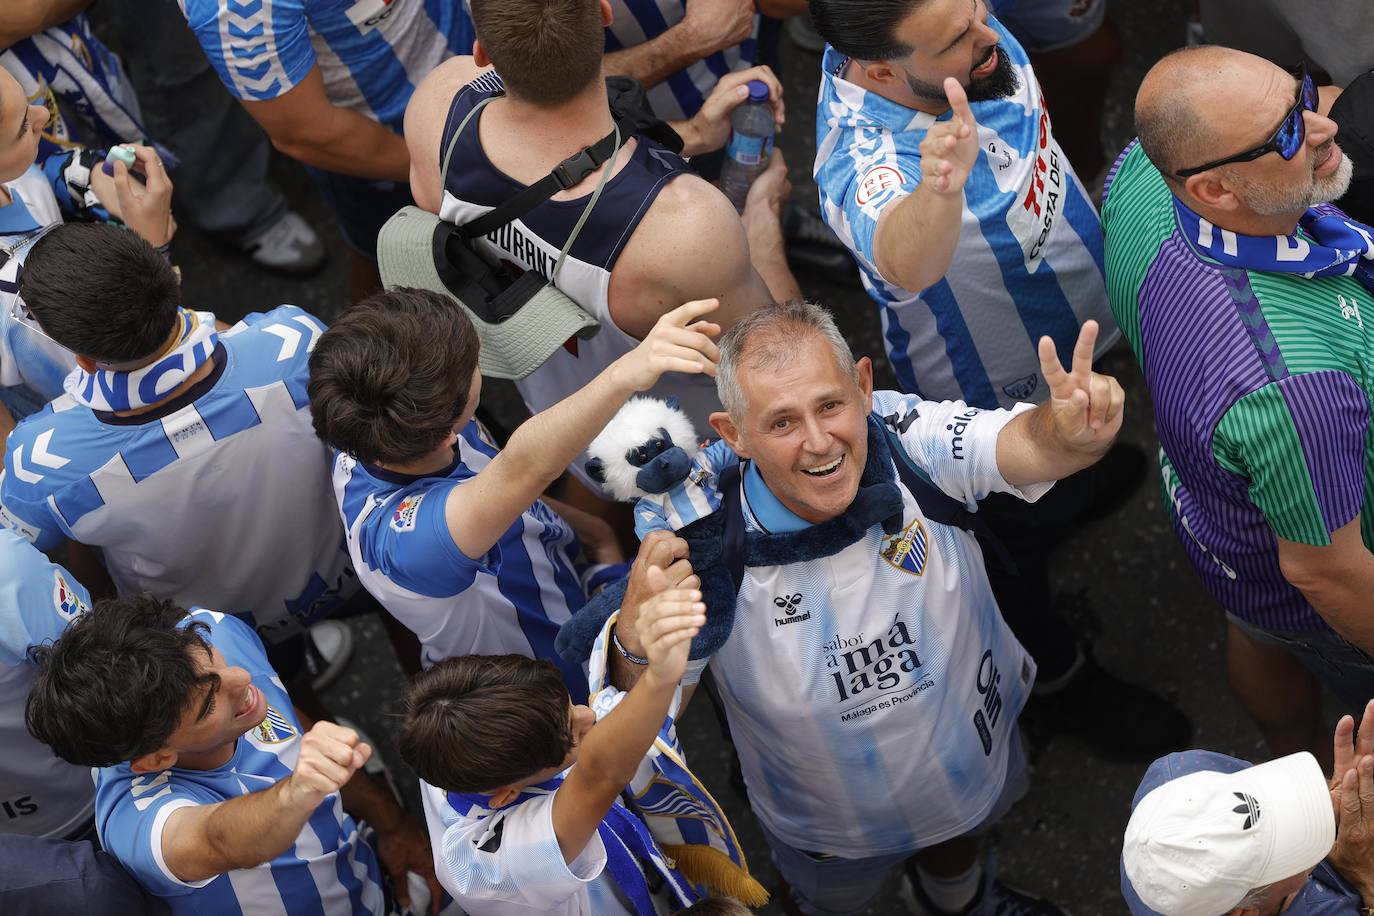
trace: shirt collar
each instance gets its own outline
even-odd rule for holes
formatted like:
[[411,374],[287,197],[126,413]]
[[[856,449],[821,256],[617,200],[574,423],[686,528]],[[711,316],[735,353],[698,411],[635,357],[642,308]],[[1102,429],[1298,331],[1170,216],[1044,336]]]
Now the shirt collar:
[[745,501],[750,512],[759,525],[765,532],[775,534],[797,532],[810,528],[811,524],[798,516],[786,507],[770,489],[759,472],[755,463],[749,460],[745,467],[743,487]]
[[17,188],[12,183],[5,186],[12,198],[8,205],[0,206],[0,235],[17,235],[31,233],[41,228],[38,222],[34,219]]

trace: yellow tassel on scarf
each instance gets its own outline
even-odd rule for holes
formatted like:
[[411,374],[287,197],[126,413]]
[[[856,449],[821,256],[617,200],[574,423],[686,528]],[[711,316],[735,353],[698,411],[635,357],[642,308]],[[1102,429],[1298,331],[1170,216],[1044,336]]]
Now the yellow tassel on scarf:
[[685,845],[666,845],[660,847],[663,853],[675,862],[676,867],[691,883],[704,885],[719,893],[735,897],[748,907],[760,907],[768,902],[769,894],[759,882],[722,852],[709,846],[689,844]]

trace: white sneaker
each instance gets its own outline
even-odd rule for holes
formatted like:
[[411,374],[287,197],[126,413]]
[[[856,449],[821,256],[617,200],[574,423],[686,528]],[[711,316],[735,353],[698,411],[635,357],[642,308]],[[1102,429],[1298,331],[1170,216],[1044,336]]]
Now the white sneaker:
[[317,691],[323,690],[335,681],[346,667],[353,651],[353,635],[348,626],[341,621],[327,620],[311,626],[307,633],[307,664],[312,677],[311,686]]
[[323,240],[303,218],[293,211],[287,211],[277,220],[247,242],[243,243],[242,248],[256,264],[267,269],[291,275],[305,275],[313,272],[322,266],[326,258],[326,253]]

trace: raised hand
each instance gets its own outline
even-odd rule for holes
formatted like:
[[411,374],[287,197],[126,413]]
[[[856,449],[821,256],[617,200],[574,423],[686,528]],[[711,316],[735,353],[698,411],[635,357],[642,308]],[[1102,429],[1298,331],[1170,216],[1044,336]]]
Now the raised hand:
[[949,121],[939,121],[929,129],[920,145],[922,182],[939,195],[952,195],[961,194],[968,176],[980,152],[976,121],[969,106],[966,91],[953,77],[945,79],[944,88],[954,114]]
[[103,206],[114,216],[155,247],[169,243],[176,231],[176,224],[171,213],[172,183],[156,151],[150,146],[129,144],[136,157],[134,169],[144,177],[144,183],[137,182],[122,161],[114,160],[110,174],[105,172],[101,164],[92,169],[92,188]]
[[644,677],[659,686],[676,685],[684,676],[688,662],[691,640],[706,621],[702,592],[692,589],[670,588],[667,576],[660,567],[649,566],[646,575],[647,588],[654,594],[640,606],[635,626],[649,664]]
[[282,796],[287,804],[300,810],[312,811],[329,795],[338,791],[371,756],[373,748],[361,741],[354,730],[326,721],[319,721],[302,737],[298,758],[292,775],[280,783]]
[[637,623],[640,608],[656,594],[649,581],[647,572],[654,567],[666,578],[668,588],[698,589],[701,583],[690,564],[687,541],[666,530],[650,531],[644,538],[631,568],[617,623],[616,635],[624,647],[642,658],[645,653],[638,634]]
[[681,26],[690,38],[692,44],[702,57],[739,44],[754,34],[755,0],[688,0]]
[[1073,351],[1070,371],[1066,371],[1060,362],[1052,339],[1047,336],[1041,337],[1038,348],[1042,375],[1051,391],[1051,410],[1055,428],[1065,446],[1073,450],[1088,452],[1105,452],[1121,427],[1124,404],[1124,391],[1115,379],[1092,371],[1092,360],[1099,329],[1097,322],[1090,320],[1083,325]]
[[1346,774],[1356,768],[1358,760],[1366,756],[1374,755],[1374,700],[1370,700],[1365,709],[1357,731],[1354,718],[1348,715],[1341,717],[1336,726],[1334,736],[1334,764],[1330,784],[1333,791],[1340,787]]
[[643,391],[653,386],[664,373],[671,372],[690,374],[705,373],[715,377],[719,352],[712,338],[720,333],[719,325],[698,319],[717,308],[720,300],[710,299],[689,302],[663,315],[636,349],[621,357],[616,363],[624,382],[635,391]]
[[1374,905],[1374,756],[1359,757],[1355,766],[1344,774],[1334,793],[1338,800],[1336,811],[1337,821],[1337,839],[1326,860],[1360,893],[1366,906]]

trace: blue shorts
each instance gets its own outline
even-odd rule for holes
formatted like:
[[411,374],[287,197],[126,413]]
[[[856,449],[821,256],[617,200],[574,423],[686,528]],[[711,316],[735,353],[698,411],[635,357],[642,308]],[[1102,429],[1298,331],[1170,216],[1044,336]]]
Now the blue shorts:
[[1016,37],[1029,52],[1045,52],[1072,46],[1091,36],[1101,27],[1106,15],[1107,0],[990,0],[991,11]]
[[[760,825],[769,844],[775,865],[797,898],[796,902],[802,913],[829,916],[847,916],[862,913],[879,892],[888,872],[920,850],[914,850],[860,859],[847,859],[793,848]],[[978,836],[995,826],[1026,793],[1029,786],[1028,765],[1018,731],[1008,750],[1006,777],[1001,794],[986,818],[965,835]]]
[[1350,713],[1358,719],[1365,706],[1374,695],[1374,659],[1331,629],[1308,631],[1286,631],[1262,628],[1227,612],[1227,619],[1256,643],[1283,648],[1298,660],[1341,701],[1343,713]]
[[346,243],[373,263],[377,262],[377,238],[381,228],[398,210],[414,204],[408,183],[360,178],[306,166],[306,170],[315,181],[328,205],[335,213],[341,233]]

